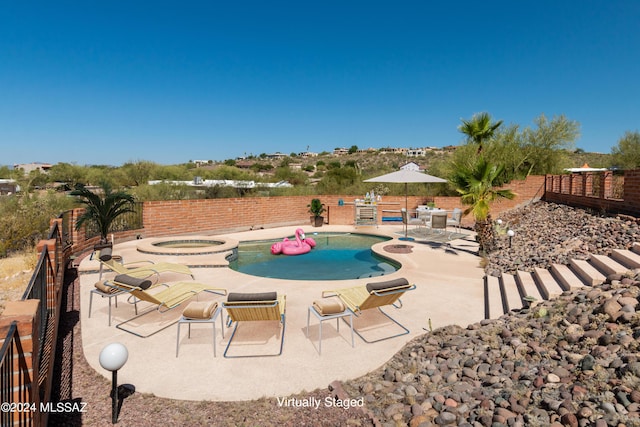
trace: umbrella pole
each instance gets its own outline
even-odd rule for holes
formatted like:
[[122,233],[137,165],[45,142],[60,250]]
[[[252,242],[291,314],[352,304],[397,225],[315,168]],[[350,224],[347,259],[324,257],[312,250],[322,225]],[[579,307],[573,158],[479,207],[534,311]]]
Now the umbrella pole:
[[408,221],[409,217],[408,208],[408,185],[405,181],[405,210],[406,220],[403,225],[404,225],[405,236],[400,238],[400,240],[411,241],[415,239],[412,237],[408,237]]

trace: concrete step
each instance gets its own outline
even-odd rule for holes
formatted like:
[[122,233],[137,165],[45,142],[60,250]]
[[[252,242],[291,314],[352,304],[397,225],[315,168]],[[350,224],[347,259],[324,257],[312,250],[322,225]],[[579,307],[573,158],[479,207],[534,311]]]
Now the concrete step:
[[502,286],[503,294],[506,301],[507,310],[517,310],[523,307],[522,301],[522,297],[519,291],[515,276],[508,274],[502,274],[500,277],[500,281]]
[[499,278],[494,276],[485,276],[485,319],[498,318],[504,314],[503,301],[500,286]]
[[613,274],[623,274],[629,271],[629,269],[623,265],[617,262],[613,259],[607,256],[603,255],[597,255],[591,254],[588,261],[599,270],[606,275]]
[[524,297],[531,296],[539,300],[544,299],[541,294],[537,286],[534,278],[532,273],[527,272],[518,270],[516,273],[516,279],[519,286],[524,295]]
[[563,264],[553,264],[551,267],[551,271],[557,281],[561,284],[563,289],[568,290],[581,288],[585,286],[585,284],[580,277],[575,274],[569,267]]
[[612,249],[611,257],[619,263],[631,269],[640,268],[640,254],[630,250],[622,249]]
[[586,260],[570,259],[570,264],[571,268],[582,280],[585,284],[592,286],[600,284],[604,282],[605,278],[604,274],[598,270]]
[[564,290],[561,285],[553,276],[549,270],[537,267],[534,268],[533,276],[540,291],[542,296],[545,300],[559,296]]
[[640,254],[640,243],[635,242],[632,244],[631,251],[634,251],[632,252],[636,253]]

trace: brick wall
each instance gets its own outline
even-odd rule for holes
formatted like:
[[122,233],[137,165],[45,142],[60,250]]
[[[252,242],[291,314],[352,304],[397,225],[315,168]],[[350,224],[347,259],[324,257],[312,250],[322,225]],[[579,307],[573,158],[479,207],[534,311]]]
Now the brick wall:
[[[609,171],[583,174],[574,173],[569,175],[546,175],[546,182],[544,199],[547,201],[613,213],[620,213],[640,217],[640,170],[624,171],[623,198],[613,198],[613,173]],[[594,191],[594,183],[599,182],[597,191]]]
[[[354,225],[354,196],[346,195],[313,195],[311,196],[293,196],[164,201],[152,201],[143,203],[143,229],[114,233],[116,240],[132,240],[139,236],[143,238],[170,235],[209,234],[242,231],[253,229],[306,224],[311,224],[307,206],[313,198],[319,198],[325,205],[325,223],[336,225]],[[530,176],[526,180],[510,182],[506,187],[515,192],[517,196],[514,200],[499,200],[492,207],[492,214],[494,218],[505,211],[542,197],[545,187],[545,176]],[[409,209],[432,202],[438,207],[448,210],[458,207],[464,208],[459,197],[443,197],[407,196],[406,203]],[[382,223],[382,216],[400,216],[399,212],[382,212],[386,211],[398,211],[405,206],[405,197],[401,196],[384,196],[381,204],[377,205],[378,211],[378,222]],[[83,229],[78,230],[72,229],[73,243],[72,252],[77,254],[89,250],[99,241],[99,237],[86,239]],[[472,226],[474,221],[470,214],[462,219],[463,226]],[[69,221],[74,224],[80,210],[74,210]]]
[[[338,195],[323,195],[321,196],[294,196],[164,201],[144,202],[143,217],[144,229],[117,235],[118,239],[130,239],[139,234],[143,237],[152,237],[164,235],[195,234],[204,234],[240,231],[263,227],[267,228],[310,223],[310,217],[307,206],[313,198],[318,198],[326,205],[325,223],[343,225],[354,225],[354,196]],[[507,187],[513,190],[517,195],[516,199],[496,202],[492,208],[493,217],[504,211],[541,197],[544,190],[544,176],[532,176],[523,181],[512,181]],[[440,197],[408,196],[407,203],[409,209],[415,209],[418,205],[433,201],[439,207],[450,210],[456,207],[462,207],[459,197]],[[405,205],[405,196],[384,196],[382,202],[378,207],[378,217],[380,222],[383,215],[382,210],[398,210]],[[465,217],[463,223],[470,226],[473,222],[473,218]],[[340,206],[340,199],[346,204]],[[388,214],[395,217],[400,214]]]

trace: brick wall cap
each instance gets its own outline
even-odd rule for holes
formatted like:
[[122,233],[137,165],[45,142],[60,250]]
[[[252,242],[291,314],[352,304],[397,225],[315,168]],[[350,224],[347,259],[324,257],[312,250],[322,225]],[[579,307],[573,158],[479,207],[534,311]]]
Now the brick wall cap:
[[2,314],[3,317],[30,316],[36,315],[39,305],[40,301],[36,299],[29,299],[31,300],[11,301],[7,301],[5,304],[5,308]]

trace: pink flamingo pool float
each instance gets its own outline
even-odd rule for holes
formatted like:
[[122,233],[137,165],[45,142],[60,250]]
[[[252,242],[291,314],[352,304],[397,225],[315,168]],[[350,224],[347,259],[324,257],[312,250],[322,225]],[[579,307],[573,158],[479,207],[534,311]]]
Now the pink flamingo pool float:
[[308,253],[312,248],[316,246],[316,243],[313,238],[307,238],[301,228],[298,228],[295,232],[295,241],[289,240],[286,236],[282,242],[276,242],[271,247],[271,253],[276,255],[281,253],[287,255],[298,255]]

